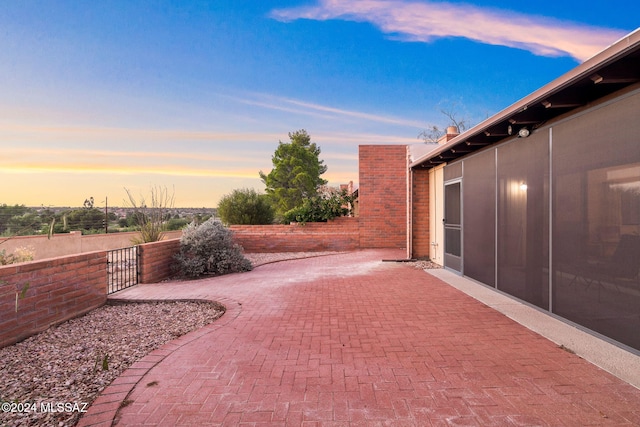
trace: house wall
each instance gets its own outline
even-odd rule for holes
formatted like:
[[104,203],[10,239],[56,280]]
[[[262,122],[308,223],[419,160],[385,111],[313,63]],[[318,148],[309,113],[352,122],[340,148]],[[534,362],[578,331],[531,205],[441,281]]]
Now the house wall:
[[[0,267],[0,347],[12,344],[46,329],[51,325],[59,323],[87,312],[104,304],[107,298],[107,285],[106,252],[98,251],[89,253],[5,266]],[[22,290],[26,290],[22,298]]]
[[[411,216],[410,220],[411,232],[410,258],[427,258],[436,263],[443,265],[444,259],[444,227],[443,223],[444,215],[444,207],[440,200],[443,200],[444,182],[443,176],[444,164],[430,169],[416,168],[411,170]],[[456,126],[449,126],[443,136],[436,143],[441,146],[459,135]],[[410,150],[414,150],[414,159],[425,155],[435,147],[422,144],[410,146]]]
[[637,86],[549,122],[526,138],[513,138],[446,166],[444,170],[462,173],[463,241],[462,270],[465,275],[616,341],[640,353],[640,319],[637,315],[640,303],[640,147],[637,136],[640,132],[637,114],[640,109],[640,87]]
[[444,216],[443,192],[444,188],[444,179],[443,174],[444,166],[439,166],[429,170],[429,229],[428,227],[430,243],[429,256],[432,261],[440,265],[444,264],[444,242],[443,238],[444,234],[443,220]]
[[408,148],[404,145],[360,145],[359,150],[359,200],[360,248],[407,248],[407,222]]

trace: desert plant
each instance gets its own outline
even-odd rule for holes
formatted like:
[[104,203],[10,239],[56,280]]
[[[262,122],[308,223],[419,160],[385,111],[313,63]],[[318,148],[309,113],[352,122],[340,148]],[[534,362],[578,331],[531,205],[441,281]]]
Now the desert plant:
[[174,202],[174,192],[170,193],[166,187],[153,186],[150,191],[151,195],[150,205],[147,205],[144,196],[140,196],[140,200],[135,199],[129,190],[125,188],[129,200],[129,204],[134,210],[135,220],[140,228],[140,236],[136,238],[132,239],[132,243],[137,244],[161,241],[165,235],[166,227],[165,221],[168,211],[173,208]]
[[241,247],[234,242],[231,231],[218,220],[210,219],[199,225],[191,223],[184,229],[180,243],[180,249],[175,258],[178,272],[187,277],[195,278],[204,275],[219,275],[236,272],[248,271],[252,269],[251,262],[244,257]]
[[0,265],[5,265],[17,263],[24,262],[32,261],[35,256],[35,251],[31,248],[23,247],[19,247],[14,250],[14,252],[7,255],[6,250],[0,250]]

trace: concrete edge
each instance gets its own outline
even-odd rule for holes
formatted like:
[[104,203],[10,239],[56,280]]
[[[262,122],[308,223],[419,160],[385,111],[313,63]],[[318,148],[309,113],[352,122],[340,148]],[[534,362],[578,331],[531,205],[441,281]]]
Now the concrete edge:
[[640,357],[628,351],[542,311],[472,280],[458,275],[445,269],[431,269],[426,272],[503,314],[520,324],[559,345],[573,352],[584,359],[635,387],[640,389]]

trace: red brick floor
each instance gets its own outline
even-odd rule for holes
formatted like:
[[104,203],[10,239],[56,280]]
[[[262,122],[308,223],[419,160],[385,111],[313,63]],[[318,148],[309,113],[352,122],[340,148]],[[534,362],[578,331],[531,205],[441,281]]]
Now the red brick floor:
[[383,258],[400,258],[403,254],[386,251],[364,251],[342,255],[291,261],[261,266],[252,272],[198,281],[141,285],[121,293],[122,297],[134,299],[167,298],[208,298],[223,302],[229,310],[219,321],[164,346],[124,373],[92,406],[79,425],[109,425],[116,412],[113,408],[126,400],[115,416],[115,425],[334,426],[640,426],[640,391],[549,341],[428,274],[399,263],[382,263]]

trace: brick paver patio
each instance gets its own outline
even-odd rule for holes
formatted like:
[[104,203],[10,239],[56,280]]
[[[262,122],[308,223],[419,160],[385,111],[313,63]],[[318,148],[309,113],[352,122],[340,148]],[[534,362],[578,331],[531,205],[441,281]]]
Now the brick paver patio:
[[426,273],[399,263],[379,262],[386,258],[402,258],[402,253],[387,251],[363,251],[348,254],[291,261],[262,266],[249,273],[195,281],[140,285],[115,296],[132,299],[200,298],[220,301],[229,308],[221,320],[159,348],[121,375],[94,403],[79,425],[110,425],[115,415],[115,425],[366,426],[640,426],[640,391]]

